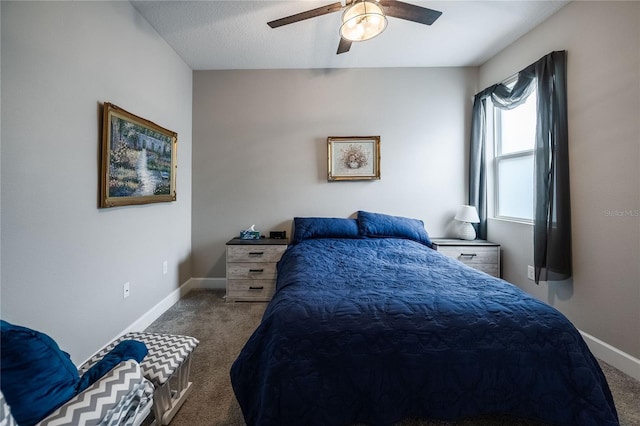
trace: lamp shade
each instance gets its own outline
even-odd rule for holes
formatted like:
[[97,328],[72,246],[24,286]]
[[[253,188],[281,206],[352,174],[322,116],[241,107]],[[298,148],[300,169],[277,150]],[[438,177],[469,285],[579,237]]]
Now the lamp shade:
[[340,28],[340,35],[342,38],[352,42],[363,41],[373,38],[383,32],[387,25],[387,19],[381,7],[376,3],[366,0],[358,1],[346,9],[342,17],[342,24]]
[[480,221],[477,211],[476,206],[465,205],[459,206],[459,208],[454,219],[462,222],[473,223],[479,223]]

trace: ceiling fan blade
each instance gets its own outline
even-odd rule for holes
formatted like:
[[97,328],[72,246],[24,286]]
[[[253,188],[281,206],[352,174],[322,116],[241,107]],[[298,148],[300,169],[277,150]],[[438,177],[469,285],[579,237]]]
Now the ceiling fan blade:
[[340,54],[345,53],[349,51],[352,44],[352,42],[341,37],[337,51],[337,54]]
[[268,24],[271,28],[275,28],[308,19],[320,16],[338,11],[342,9],[342,3],[339,2],[313,9],[276,20],[268,22]]
[[442,15],[442,12],[406,3],[396,0],[380,0],[380,4],[384,7],[384,11],[386,15],[402,19],[413,21],[427,25],[431,25],[437,19]]

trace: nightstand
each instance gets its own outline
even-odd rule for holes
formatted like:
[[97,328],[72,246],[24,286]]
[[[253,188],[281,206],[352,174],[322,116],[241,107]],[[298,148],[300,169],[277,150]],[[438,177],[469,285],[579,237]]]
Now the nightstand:
[[474,268],[496,277],[500,278],[500,245],[483,240],[467,240],[434,238],[432,241],[434,249],[449,257],[453,258]]
[[276,271],[276,265],[287,247],[287,239],[273,239],[265,238],[254,240],[245,240],[238,238],[234,238],[226,243],[226,302],[245,301],[270,301],[275,291]]

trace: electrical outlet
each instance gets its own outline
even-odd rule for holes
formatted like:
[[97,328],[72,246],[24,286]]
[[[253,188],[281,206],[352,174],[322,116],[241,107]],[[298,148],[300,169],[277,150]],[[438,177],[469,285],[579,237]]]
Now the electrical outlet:
[[163,275],[166,275],[168,272],[168,262],[166,259],[164,262],[163,260],[162,267]]
[[531,280],[535,280],[535,276],[534,267],[530,265],[528,265],[527,268],[527,278]]
[[127,282],[123,284],[123,299],[125,299],[129,297],[130,293],[130,284],[131,283]]

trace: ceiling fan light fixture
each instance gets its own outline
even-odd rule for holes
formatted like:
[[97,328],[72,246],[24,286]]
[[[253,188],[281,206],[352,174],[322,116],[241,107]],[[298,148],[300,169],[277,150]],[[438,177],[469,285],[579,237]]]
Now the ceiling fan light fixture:
[[343,39],[355,42],[368,40],[378,35],[384,31],[387,25],[387,19],[382,9],[377,3],[367,0],[355,1],[355,3],[345,10],[342,17],[342,24],[340,28],[340,35]]

